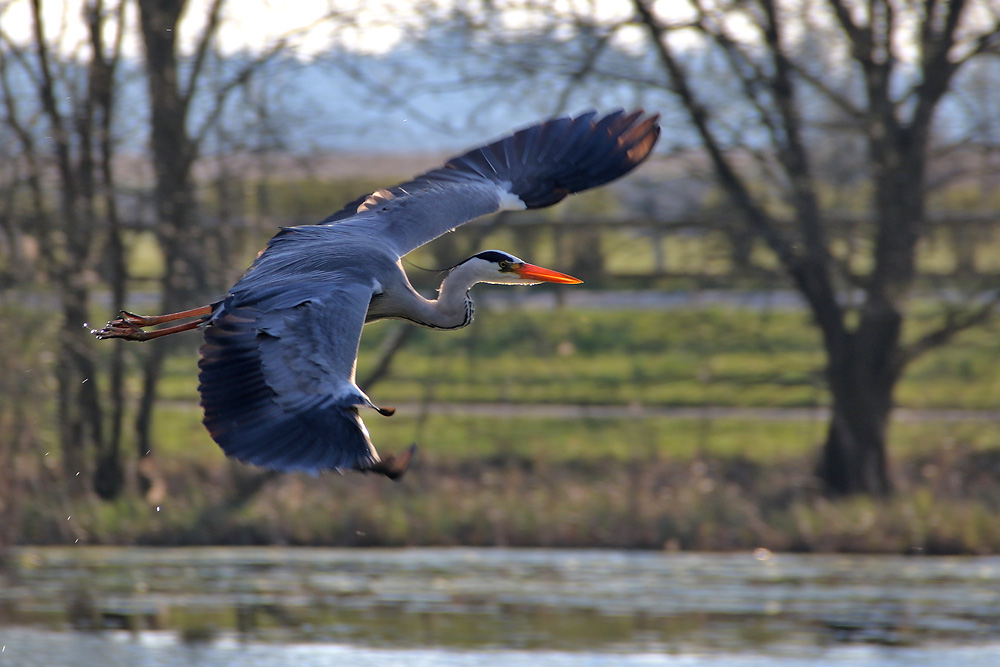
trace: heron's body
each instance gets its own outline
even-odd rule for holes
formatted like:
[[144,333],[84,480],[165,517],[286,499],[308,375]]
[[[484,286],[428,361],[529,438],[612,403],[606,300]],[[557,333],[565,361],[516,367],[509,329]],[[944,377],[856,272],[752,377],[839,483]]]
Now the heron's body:
[[[168,316],[145,317],[126,314],[95,334],[102,338],[117,337],[140,341],[204,325],[205,337],[199,375],[205,426],[226,454],[251,463],[283,470],[359,469],[377,471],[394,478],[404,471],[410,457],[380,459],[359,416],[358,407],[377,408],[355,383],[355,364],[363,324],[392,317],[437,329],[458,329],[471,323],[474,308],[468,291],[475,283],[534,284],[541,281],[571,283],[579,280],[528,264],[502,251],[484,251],[451,268],[434,300],[423,298],[411,285],[399,260],[412,250],[474,218],[504,209],[537,208],[554,204],[570,193],[601,185],[631,170],[648,156],[659,134],[655,119],[638,112],[553,119],[459,157],[406,183],[356,200],[321,223],[281,230],[221,302]],[[143,331],[143,327],[173,320],[196,315],[197,321],[163,330]]]
[[[336,224],[288,228],[272,239],[267,248],[230,292],[233,305],[261,300],[262,295],[281,294],[285,300],[299,298],[300,290],[311,293],[320,285],[336,286],[346,284],[366,285],[371,288],[370,304],[365,317],[366,323],[389,318],[404,319],[430,328],[455,329],[468,324],[466,317],[471,301],[466,294],[473,283],[462,284],[471,277],[461,264],[447,276],[435,300],[426,299],[413,288],[397,254],[383,240],[359,235],[355,225]],[[283,276],[278,281],[273,280],[275,275]]]

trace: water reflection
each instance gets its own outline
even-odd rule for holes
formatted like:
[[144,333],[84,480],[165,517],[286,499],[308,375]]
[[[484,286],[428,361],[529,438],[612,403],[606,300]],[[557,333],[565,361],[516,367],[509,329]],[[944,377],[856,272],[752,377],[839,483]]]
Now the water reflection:
[[354,667],[381,667],[403,665],[410,667],[474,667],[478,666],[533,667],[646,667],[654,665],[669,667],[939,667],[943,665],[961,665],[965,667],[995,667],[1000,646],[938,646],[895,648],[850,645],[763,654],[704,651],[674,654],[655,652],[592,652],[525,651],[494,649],[398,648],[392,649],[320,643],[300,644],[271,644],[221,639],[206,645],[183,645],[165,633],[141,633],[136,637],[118,635],[113,632],[95,634],[59,633],[34,629],[16,628],[4,635],[10,643],[0,660],[1,664],[22,667],[64,667],[100,665],[104,667],[244,667],[248,665],[262,667],[350,665]]
[[[251,664],[288,664],[290,651],[303,652],[296,664],[306,664],[327,651],[355,651],[351,664],[474,664],[503,650],[503,664],[516,664],[517,655],[533,656],[530,664],[564,664],[630,664],[699,664],[818,664],[837,664],[840,655],[865,664],[942,664],[929,659],[938,652],[968,651],[964,664],[975,664],[977,652],[994,660],[1000,639],[1000,559],[813,556],[743,554],[721,555],[493,549],[414,549],[400,550],[245,548],[152,549],[31,548],[8,552],[0,600],[0,631],[6,664],[124,664],[143,664],[136,655],[180,655],[150,664],[211,664],[248,663],[248,653],[276,651],[283,658]],[[60,644],[94,643],[109,655],[96,662],[64,663],[53,653]],[[41,662],[11,662],[15,654],[52,658]]]

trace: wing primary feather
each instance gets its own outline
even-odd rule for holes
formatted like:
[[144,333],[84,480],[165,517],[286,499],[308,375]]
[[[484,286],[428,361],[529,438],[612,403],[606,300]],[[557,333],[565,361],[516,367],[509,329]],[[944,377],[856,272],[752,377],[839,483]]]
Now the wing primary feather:
[[[598,186],[626,173],[643,161],[649,154],[658,134],[657,115],[651,115],[640,121],[646,113],[640,109],[629,112],[619,109],[600,117],[592,110],[573,117],[559,117],[517,131],[507,137],[452,158],[441,167],[385,191],[397,199],[413,196],[448,185],[458,186],[478,182],[520,181],[518,194],[532,208],[549,206],[572,192]],[[332,224],[369,209],[365,201],[372,196],[367,195],[353,201],[325,220],[323,224]],[[575,163],[585,165],[584,173],[572,175]],[[609,160],[601,169],[594,169],[601,156]],[[465,220],[444,226],[442,231],[453,228]],[[613,147],[626,145],[631,148],[616,152]],[[549,194],[541,194],[547,188]]]

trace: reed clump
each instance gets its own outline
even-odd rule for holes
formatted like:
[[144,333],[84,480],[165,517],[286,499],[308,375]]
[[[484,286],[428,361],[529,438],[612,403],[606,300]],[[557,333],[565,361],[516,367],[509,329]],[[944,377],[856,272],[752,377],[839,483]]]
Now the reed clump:
[[110,505],[96,500],[75,500],[72,523],[38,502],[18,541],[42,544],[74,543],[183,545],[187,544],[369,546],[491,546],[722,551],[747,550],[763,547],[773,551],[929,554],[1000,554],[1000,537],[995,518],[1000,507],[1000,455],[957,446],[900,460],[895,469],[898,492],[887,500],[858,497],[832,499],[823,495],[810,474],[810,460],[802,458],[762,464],[743,457],[673,459],[656,456],[622,460],[614,457],[556,462],[511,455],[452,460],[425,453],[399,484],[363,474],[289,475],[271,477],[252,495],[235,502],[231,491],[257,473],[225,464],[199,471],[165,470],[168,497],[156,508],[137,498]]

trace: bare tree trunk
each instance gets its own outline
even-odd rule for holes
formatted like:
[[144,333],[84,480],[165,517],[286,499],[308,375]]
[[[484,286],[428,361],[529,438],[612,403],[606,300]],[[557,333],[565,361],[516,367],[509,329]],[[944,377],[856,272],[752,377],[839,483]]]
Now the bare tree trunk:
[[842,345],[827,348],[828,363],[826,371],[827,383],[833,399],[832,414],[816,471],[829,492],[840,495],[863,493],[883,496],[890,494],[891,486],[886,447],[892,407],[892,397],[895,381],[885,363],[886,359],[865,359],[862,350],[873,347],[853,334],[845,338]]
[[826,438],[816,473],[826,486],[828,492],[838,495],[846,495],[862,493],[886,497],[891,492],[886,453],[889,411],[869,404],[861,404],[852,396],[835,400]]
[[[191,92],[182,90],[177,55],[178,24],[187,0],[151,0],[139,3],[141,28],[146,55],[146,70],[151,110],[150,142],[156,181],[154,197],[157,216],[156,232],[166,265],[161,281],[161,312],[172,312],[189,307],[199,290],[205,287],[199,263],[191,260],[190,251],[198,246],[195,231],[195,204],[190,172],[197,152],[187,128]],[[150,346],[143,367],[142,394],[135,422],[136,451],[140,459],[152,453],[151,424],[153,407],[169,341],[162,345]]]
[[[53,151],[53,161],[59,180],[59,224],[45,224],[39,232],[61,301],[63,320],[57,362],[58,402],[63,463],[71,487],[76,494],[86,493],[92,469],[90,454],[97,460],[105,449],[102,400],[96,352],[87,331],[90,290],[88,286],[101,230],[97,199],[99,179],[95,164],[94,132],[101,132],[95,116],[110,114],[113,99],[111,81],[117,50],[109,56],[104,52],[101,35],[107,25],[102,3],[96,0],[86,5],[92,49],[89,55],[85,94],[78,99],[70,97],[71,109],[67,112],[56,98],[66,90],[75,90],[76,86],[52,60],[57,56],[46,36],[41,1],[32,3],[38,102],[48,126],[48,139]],[[18,135],[37,179],[43,178],[35,145],[18,118],[16,106],[8,104],[9,121]],[[36,213],[43,219],[50,214],[42,197],[35,200]],[[103,182],[107,197],[113,199],[112,181]]]
[[84,326],[87,320],[89,299],[86,290],[77,286],[63,285],[63,321],[57,363],[60,435],[64,472],[75,495],[86,492],[92,469],[89,461],[88,450],[99,451],[103,438],[103,409],[98,387],[98,369],[94,360],[92,341]]
[[817,468],[817,474],[831,492],[841,494],[864,492],[885,496],[891,491],[891,478],[887,463],[886,444],[893,402],[893,392],[905,364],[902,348],[902,335],[906,300],[915,279],[916,244],[924,225],[923,183],[924,179],[924,147],[919,143],[890,133],[877,134],[869,147],[874,168],[874,212],[878,227],[875,240],[875,266],[867,280],[867,294],[856,330],[837,338],[827,337],[827,377],[833,400],[833,414]]
[[[124,1],[115,8],[117,28],[110,57],[105,57],[104,32],[105,12],[102,1],[97,1],[87,6],[87,13],[93,57],[90,69],[90,95],[94,105],[96,140],[98,152],[98,185],[107,220],[106,261],[104,265],[111,290],[114,310],[124,308],[127,286],[125,250],[115,191],[115,179],[113,167],[114,147],[112,132],[114,112],[115,75],[124,33]],[[111,351],[108,382],[108,397],[110,401],[110,434],[100,441],[93,481],[94,489],[102,499],[111,500],[118,497],[125,489],[125,477],[121,451],[122,431],[125,409],[124,378],[125,370],[123,345],[115,345]]]
[[[207,130],[221,121],[228,96],[250,77],[257,68],[282,51],[284,43],[280,41],[243,67],[213,93],[206,119],[196,130],[190,127],[192,102],[204,75],[205,65],[222,18],[223,0],[212,0],[207,10],[205,24],[196,42],[192,59],[183,70],[186,76],[183,81],[178,59],[178,43],[180,19],[188,0],[145,0],[139,3],[141,31],[146,55],[145,63],[151,109],[150,142],[156,181],[154,197],[157,216],[156,234],[165,262],[161,285],[161,312],[173,312],[209,302],[217,293],[213,281],[221,272],[213,272],[205,256],[215,246],[201,224],[192,171]],[[135,422],[136,448],[141,459],[153,451],[151,423],[157,388],[167,353],[177,341],[167,339],[148,350],[143,369],[143,391]]]

